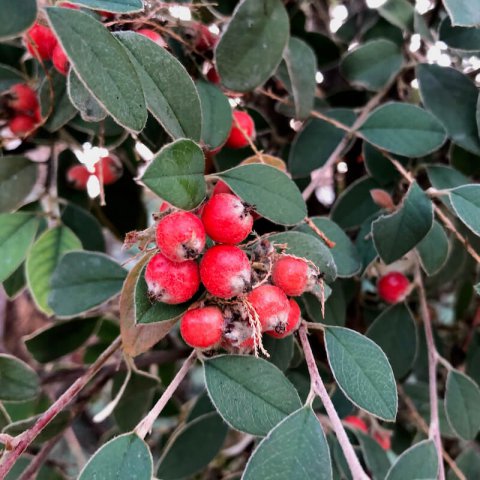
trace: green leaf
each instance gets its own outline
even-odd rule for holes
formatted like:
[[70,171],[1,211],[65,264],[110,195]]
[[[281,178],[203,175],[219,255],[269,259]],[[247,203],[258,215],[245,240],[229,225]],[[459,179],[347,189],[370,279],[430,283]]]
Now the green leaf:
[[141,179],[145,185],[164,200],[179,208],[186,210],[193,210],[205,199],[206,185],[204,177],[205,163],[203,152],[197,144],[187,139],[179,139],[163,147],[155,156],[145,171]]
[[449,196],[451,203],[456,214],[469,229],[478,236],[480,236],[480,185],[473,184],[471,185],[466,185],[458,187],[450,191]]
[[247,92],[263,84],[275,71],[280,62],[289,37],[289,18],[281,0],[242,0],[234,11],[233,16],[224,32],[216,49],[215,58],[217,69],[223,84],[230,90],[241,92]]
[[[21,475],[31,463],[34,457],[28,457],[24,455],[17,459],[15,464],[7,475],[4,480],[18,480],[21,476]],[[37,475],[36,480],[65,480],[65,478],[61,472],[56,468],[51,467],[44,464],[38,471]]]
[[292,37],[289,41],[288,45],[284,53],[284,58],[288,71],[292,88],[295,106],[295,116],[299,119],[305,119],[310,115],[310,111],[313,109],[315,96],[316,84],[315,76],[317,69],[315,53],[307,43],[297,38]]
[[439,33],[439,40],[444,42],[450,47],[458,50],[467,51],[478,51],[480,47],[480,29],[476,28],[469,28],[458,26],[453,26],[450,18],[446,16],[440,25],[438,35]]
[[357,429],[352,429],[359,442],[363,457],[370,473],[372,474],[374,480],[384,480],[387,473],[391,465],[387,454],[375,439]]
[[278,368],[265,360],[251,356],[229,355],[221,355],[204,361],[205,378],[207,389],[210,397],[217,410],[225,421],[235,429],[254,435],[264,436],[283,419],[291,413],[301,407],[300,399],[295,389]]
[[83,6],[97,10],[102,10],[115,13],[128,13],[137,12],[143,10],[143,0],[72,0],[71,4],[72,3],[78,4]]
[[22,361],[10,355],[4,354],[0,354],[0,401],[25,401],[36,397],[39,392],[39,380],[37,375],[32,368]]
[[58,323],[37,331],[25,338],[25,344],[30,354],[34,357],[37,362],[46,363],[53,361],[73,352],[83,345],[93,333],[99,321],[99,317],[92,317],[88,318],[80,318]]
[[298,188],[294,182],[283,172],[274,167],[263,164],[249,164],[227,170],[217,175],[241,198],[246,202],[255,207],[255,211],[272,222],[283,225],[294,225],[302,221],[307,214],[306,205]]
[[448,258],[450,247],[449,241],[444,229],[438,222],[434,221],[431,229],[422,241],[416,247],[422,267],[428,275],[433,275],[439,271],[445,264]]
[[21,212],[12,214],[0,214],[0,250],[2,254],[0,257],[0,281],[4,281],[18,268],[25,258],[30,247],[33,241],[39,225],[39,219],[33,214]]
[[334,205],[331,214],[331,219],[338,224],[341,228],[346,229],[354,228],[360,226],[364,221],[368,219],[381,209],[373,200],[370,194],[371,189],[381,188],[381,185],[373,178],[366,176],[355,181],[346,189],[341,194]]
[[[366,142],[363,143],[363,153],[366,170],[374,179],[382,185],[388,185],[400,178],[400,174],[395,167],[377,148]],[[402,164],[406,165],[407,161],[397,158]]]
[[448,67],[442,67],[438,65],[420,64],[417,68],[417,75],[422,99],[425,106],[442,123],[451,139],[457,144],[469,151],[480,154],[480,141],[478,134],[476,115],[477,108],[478,90],[474,82],[467,76],[455,69]]
[[85,466],[79,475],[78,480],[95,480],[99,479],[106,480],[151,480],[153,473],[153,462],[151,454],[147,444],[134,433],[128,433],[117,437],[104,444],[94,455]]
[[52,277],[51,284],[51,292],[48,300],[48,304],[58,316],[65,317],[77,315],[101,304],[120,292],[127,272],[108,256],[98,253],[76,251],[67,253],[62,257]]
[[[340,142],[344,139],[346,132],[323,120],[315,118],[305,123],[304,127],[296,136],[291,147],[288,160],[289,166],[289,170],[294,178],[307,176],[313,171],[323,166],[328,160]],[[329,117],[339,121],[344,124],[351,126],[355,120],[355,115],[353,111],[349,109],[333,109],[323,112]]]
[[386,355],[396,378],[401,379],[409,372],[415,359],[417,347],[417,335],[415,322],[410,311],[405,303],[399,303],[384,310],[375,320],[365,334],[378,345]]
[[429,112],[411,104],[395,102],[390,102],[379,107],[369,115],[359,130],[366,140],[375,145],[392,153],[409,157],[422,157],[440,148],[445,141],[446,135],[443,127]]
[[4,91],[8,89],[12,86],[16,84],[25,82],[25,78],[22,73],[8,65],[0,64],[0,91]]
[[330,249],[317,237],[305,233],[293,231],[287,231],[289,232],[277,233],[267,236],[268,240],[277,244],[288,244],[287,251],[289,255],[305,258],[313,262],[324,275],[324,279],[328,284],[335,280],[337,273],[335,262]]
[[311,407],[305,407],[293,413],[276,426],[260,443],[251,456],[246,466],[242,480],[254,480],[271,478],[277,480],[332,480],[332,468],[329,449],[324,432],[318,420]]
[[325,337],[328,360],[334,376],[337,382],[344,393],[355,405],[380,418],[389,421],[394,421],[397,413],[398,401],[394,374],[385,354],[373,341],[355,331],[340,327],[327,327]]
[[462,373],[456,370],[450,370],[447,379],[445,401],[446,413],[449,423],[458,436],[465,440],[474,440],[480,428],[480,390],[476,383],[469,377]]
[[195,85],[182,64],[164,48],[142,35],[129,31],[116,33],[117,37],[128,52],[137,72],[144,91],[148,109],[174,139],[186,137],[196,141],[200,140],[202,125],[202,115],[200,101]]
[[267,360],[278,368],[283,371],[287,370],[293,357],[294,349],[294,339],[291,335],[285,338],[280,339],[274,338],[266,334],[263,338],[263,344],[270,356]]
[[18,294],[22,292],[26,285],[25,268],[24,262],[3,282],[3,287],[7,296],[10,300],[14,299]]
[[431,439],[420,442],[403,452],[396,462],[391,468],[386,476],[385,480],[404,480],[408,478],[422,480],[431,480],[437,478],[438,470],[438,457],[435,446]]
[[73,69],[70,69],[67,82],[67,91],[70,101],[75,108],[80,111],[81,118],[86,121],[97,122],[106,118],[106,113],[102,106],[96,100],[82,83]]
[[19,36],[33,24],[37,15],[37,4],[36,0],[22,0],[21,3],[15,0],[0,0],[0,10],[2,13],[2,17],[5,21],[1,22],[0,27],[0,39],[3,40]]
[[54,71],[49,78],[45,78],[40,87],[39,95],[42,117],[48,117],[44,127],[50,132],[55,132],[71,120],[76,115],[77,111],[70,101],[67,93],[66,80],[64,75]]
[[227,98],[217,86],[203,81],[198,81],[196,85],[200,99],[202,114],[202,131],[201,135],[202,143],[207,146],[210,151],[216,149],[224,144],[229,134],[232,124],[232,110]]
[[429,179],[432,186],[438,190],[443,190],[455,188],[471,182],[469,178],[454,168],[448,166],[435,164],[426,166],[426,171]]
[[348,52],[343,58],[340,67],[342,73],[352,84],[361,86],[374,91],[379,90],[390,81],[390,79],[400,71],[403,61],[403,57],[399,46],[391,41],[383,39],[379,39],[370,41]]
[[25,199],[31,192],[36,182],[38,174],[38,165],[25,157],[19,156],[5,156],[0,159],[0,212],[6,212],[16,210],[23,203]]
[[444,0],[444,4],[454,26],[480,26],[480,4],[479,0]]
[[410,187],[397,211],[389,215],[385,215],[373,222],[372,227],[373,237],[376,248],[380,256],[385,263],[389,264],[399,259],[422,241],[431,229],[433,222],[433,205],[431,201],[415,181]]
[[[126,51],[119,42],[108,30],[104,25],[86,13],[79,10],[65,8],[47,7],[46,11],[49,22],[67,55],[76,73],[86,88],[119,125],[138,133],[144,126],[147,118],[147,114],[143,90],[139,87],[140,81]],[[90,40],[85,43],[85,37]]]
[[414,9],[411,3],[407,0],[387,0],[382,6],[378,8],[378,13],[389,22],[403,30],[411,30],[413,26]]
[[[476,451],[475,446],[472,445],[471,447],[462,448],[462,452],[455,458],[455,462],[459,468],[465,476],[466,480],[475,480],[480,470],[480,453]],[[448,471],[447,480],[457,480],[458,478],[457,474],[452,470]]]
[[49,315],[54,312],[48,307],[48,298],[51,291],[50,284],[53,273],[58,265],[61,258],[66,252],[74,250],[80,250],[82,246],[80,241],[71,230],[63,226],[59,226],[46,231],[37,239],[27,255],[26,264],[26,274],[28,287],[37,306],[41,311]]
[[[163,480],[175,480],[183,478],[191,478],[198,472],[202,471],[219,452],[225,440],[227,434],[228,428],[221,418],[215,411],[201,416],[181,427],[173,434],[165,448],[160,459],[157,476]],[[188,456],[185,456],[185,452],[188,452]]]
[[325,316],[322,315],[321,303],[317,297],[308,293],[303,294],[302,297],[303,302],[308,315],[313,321],[327,325],[336,326],[344,326],[346,319],[346,309],[347,307],[344,293],[340,284],[335,284],[332,289],[331,293],[327,298],[325,305]]
[[[341,278],[346,278],[351,277],[360,272],[362,265],[361,260],[356,248],[350,239],[338,225],[326,217],[310,217],[314,224],[331,240],[335,242],[335,246],[329,250],[332,254],[337,270],[337,276]],[[318,235],[307,225],[301,225],[295,229],[314,236]]]

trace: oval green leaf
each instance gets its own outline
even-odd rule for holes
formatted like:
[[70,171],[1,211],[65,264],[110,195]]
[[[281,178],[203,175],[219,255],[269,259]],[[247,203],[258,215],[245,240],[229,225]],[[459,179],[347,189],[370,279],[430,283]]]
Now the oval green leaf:
[[215,53],[216,66],[223,84],[232,91],[247,92],[263,84],[275,71],[281,60],[289,35],[289,18],[281,0],[241,0],[234,12],[232,18],[221,38]]
[[264,436],[283,419],[291,413],[302,406],[296,390],[279,369],[265,360],[251,356],[229,355],[221,355],[205,361],[204,365],[206,385],[210,397],[217,410],[225,421],[235,429],[254,435]]
[[480,12],[478,0],[442,0],[454,26],[466,26],[475,27],[480,26]]
[[0,91],[4,91],[8,89],[12,86],[18,83],[25,83],[26,80],[22,73],[8,65],[0,64]]
[[283,225],[294,225],[302,221],[307,213],[306,205],[298,188],[294,182],[283,172],[274,167],[263,164],[249,164],[227,170],[217,175],[241,198],[246,202],[254,206],[256,212],[275,223]]
[[51,291],[48,301],[49,306],[59,317],[67,317],[77,315],[101,304],[120,292],[126,275],[126,270],[108,256],[98,253],[75,251],[64,254],[53,274],[51,282]]
[[22,361],[10,355],[4,354],[0,354],[0,401],[25,401],[34,398],[38,395],[40,383],[37,375],[34,370]]
[[405,451],[397,460],[393,466],[389,470],[385,480],[404,480],[409,478],[422,479],[428,480],[437,478],[438,468],[438,457],[434,443],[430,440],[426,440],[418,443]]
[[143,0],[73,0],[71,3],[79,4],[80,5],[97,10],[101,10],[116,13],[128,13],[137,12],[143,10]]
[[277,480],[332,480],[332,468],[329,447],[323,430],[316,416],[311,407],[304,407],[290,415],[275,427],[260,443],[253,453],[249,460],[241,480],[254,480],[270,478]]
[[19,36],[33,24],[37,15],[37,0],[22,0],[22,2],[18,2],[17,0],[0,0],[0,10],[5,21],[0,23],[0,39],[3,40]]
[[457,215],[470,230],[478,236],[480,236],[480,185],[472,184],[458,187],[450,191],[449,197],[454,210]]
[[341,327],[328,327],[325,334],[326,350],[329,363],[336,381],[346,396],[357,406],[378,417],[387,421],[394,421],[397,413],[398,401],[395,379],[392,369],[384,352],[371,340],[355,331]]
[[[82,11],[66,8],[48,7],[46,11],[49,22],[67,55],[76,73],[86,88],[119,125],[138,133],[145,125],[147,118],[147,113],[144,95],[137,73],[126,51],[119,42],[102,23]],[[85,43],[85,37],[90,40]]]
[[448,237],[444,229],[440,223],[434,221],[431,229],[422,241],[417,245],[416,249],[423,269],[429,275],[433,275],[439,271],[445,264],[448,258],[450,247]]
[[97,122],[106,118],[106,113],[104,109],[90,93],[82,83],[73,69],[70,69],[67,82],[67,91],[71,102],[76,109],[80,111],[81,118],[86,121]]
[[445,17],[441,24],[438,32],[439,36],[439,40],[444,42],[450,47],[458,50],[469,51],[478,51],[480,44],[480,29],[476,28],[469,28],[457,26],[453,26],[450,17]]

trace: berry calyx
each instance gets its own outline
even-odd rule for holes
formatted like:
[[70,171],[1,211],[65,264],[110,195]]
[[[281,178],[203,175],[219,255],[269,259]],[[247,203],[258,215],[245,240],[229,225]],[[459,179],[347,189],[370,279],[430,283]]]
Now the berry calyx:
[[75,165],[68,169],[67,174],[67,179],[70,184],[74,188],[78,190],[86,190],[88,181],[90,176],[90,173],[87,168],[83,165]]
[[60,44],[57,44],[53,51],[52,56],[52,62],[56,70],[63,75],[67,75],[69,68],[70,64],[68,58]]
[[36,124],[36,120],[31,116],[23,114],[19,114],[11,118],[8,123],[8,126],[13,134],[17,136],[24,136],[28,133],[34,131]]
[[115,182],[119,179],[122,174],[122,168],[120,163],[109,156],[101,158],[94,166],[94,173],[98,178],[105,185],[109,185]]
[[25,38],[26,49],[35,57],[43,60],[47,60],[51,59],[54,49],[57,44],[57,39],[51,29],[36,22],[27,32]]
[[263,331],[273,331],[280,335],[284,334],[287,328],[290,305],[289,301],[284,292],[278,287],[271,285],[263,285],[256,288],[247,295],[247,300],[253,308],[257,314]]
[[352,415],[344,418],[343,421],[347,424],[366,433],[368,433],[368,427],[366,423],[360,418],[356,416]]
[[148,291],[151,298],[158,301],[169,304],[177,304],[185,302],[193,297],[199,288],[200,282],[197,262],[191,260],[180,263],[173,262],[162,254],[158,253],[152,257],[148,263],[145,273],[145,279],[148,287]]
[[136,32],[148,38],[157,44],[162,47],[166,47],[167,45],[166,41],[163,38],[159,33],[153,30],[146,28],[142,28],[144,29],[140,29]]
[[205,205],[202,213],[201,218],[207,233],[215,242],[230,244],[236,244],[241,242],[251,233],[253,224],[253,218],[250,212],[250,208],[235,195],[226,193],[213,195]]
[[171,213],[162,218],[159,222],[156,229],[156,239],[157,245],[164,255],[171,260],[177,262],[181,262],[196,258],[203,250],[205,246],[206,236],[204,226],[198,217],[189,212],[180,211]]
[[200,275],[202,282],[209,293],[217,297],[224,299],[228,299],[246,292],[250,288],[251,278],[251,268],[249,260],[247,256],[240,248],[230,245],[217,245],[207,250],[200,263]]
[[35,112],[38,106],[38,100],[35,91],[25,84],[20,83],[12,86],[9,92],[11,96],[8,103],[11,108],[17,112],[28,113]]
[[255,138],[255,126],[252,117],[246,112],[238,110],[233,110],[233,123],[228,137],[226,141],[226,146],[233,148],[242,148],[249,145],[249,139],[252,140]]
[[275,262],[272,271],[272,279],[273,283],[284,291],[287,296],[299,296],[314,286],[317,278],[317,275],[314,269],[303,259],[291,256],[285,255],[279,257]]
[[295,300],[289,299],[290,310],[289,311],[287,323],[285,329],[284,333],[277,333],[276,331],[272,330],[265,332],[269,335],[275,338],[284,338],[291,334],[292,332],[296,330],[299,325],[301,317],[301,312],[300,308]]
[[194,348],[205,349],[209,349],[215,347],[221,340],[223,331],[224,323],[222,312],[218,307],[211,306],[198,308],[187,311],[182,318],[180,324],[180,330],[183,340],[190,346]]
[[390,272],[378,279],[377,288],[379,297],[388,303],[395,304],[404,300],[410,291],[410,283],[407,277],[402,272]]

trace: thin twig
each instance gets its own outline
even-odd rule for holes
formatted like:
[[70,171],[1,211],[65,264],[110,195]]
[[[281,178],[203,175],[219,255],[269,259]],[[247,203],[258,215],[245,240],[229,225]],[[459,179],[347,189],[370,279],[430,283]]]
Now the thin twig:
[[134,431],[143,440],[151,430],[155,421],[158,417],[188,372],[190,368],[195,362],[197,355],[195,350],[193,350],[173,379],[160,398],[148,414],[136,427]]
[[299,335],[304,352],[311,380],[311,386],[313,390],[321,399],[343,452],[346,460],[351,472],[353,480],[369,480],[368,476],[363,469],[355,453],[354,449],[349,440],[345,430],[326,389],[321,378],[315,361],[311,347],[308,341],[306,327],[302,324],[299,330]]
[[304,221],[325,243],[329,248],[331,248],[335,247],[336,243],[328,238],[325,233],[318,228],[315,224],[309,217],[305,217]]

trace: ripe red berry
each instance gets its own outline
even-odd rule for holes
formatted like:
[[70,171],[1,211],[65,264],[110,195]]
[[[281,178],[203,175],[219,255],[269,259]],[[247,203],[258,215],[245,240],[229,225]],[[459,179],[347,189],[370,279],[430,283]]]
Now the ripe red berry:
[[213,84],[217,85],[221,83],[221,80],[219,75],[217,71],[214,66],[211,66],[208,70],[206,74],[207,79]]
[[[227,146],[231,148],[243,148],[250,144],[248,139],[254,140],[255,136],[255,126],[252,117],[246,112],[238,110],[233,110],[233,117],[234,120],[228,137],[226,143]],[[237,125],[238,122],[239,128]]]
[[69,2],[63,2],[58,6],[65,8],[75,9],[79,10],[80,8],[80,6]]
[[21,84],[16,84],[11,87],[10,90],[11,99],[9,101],[9,106],[14,110],[18,112],[26,113],[30,113],[35,112],[38,106],[38,100],[35,91],[25,84],[19,83]]
[[284,292],[278,287],[271,285],[263,285],[256,288],[248,294],[247,299],[258,315],[262,327],[262,331],[268,331],[272,330],[278,334],[283,334],[287,326],[290,307],[289,301]]
[[298,326],[300,322],[301,312],[299,307],[296,301],[292,299],[289,299],[290,310],[289,311],[287,323],[285,329],[284,333],[278,333],[273,330],[267,331],[266,333],[271,336],[277,338],[285,338],[295,330]]
[[94,174],[98,177],[99,181],[102,181],[104,185],[109,185],[117,181],[120,177],[122,173],[122,169],[121,164],[110,156],[106,156],[101,158],[94,166]]
[[202,259],[200,265],[200,275],[202,282],[209,293],[220,298],[227,299],[242,294],[250,288],[251,278],[251,268],[249,260],[246,254],[239,247],[228,245],[218,245],[207,250]]
[[218,180],[213,189],[212,195],[216,195],[222,193],[227,193],[232,194],[232,192],[228,185],[224,182],[222,180]]
[[163,38],[159,33],[153,30],[146,28],[142,28],[144,29],[140,29],[136,32],[148,38],[162,47],[166,47],[167,45],[166,41]]
[[171,260],[177,262],[182,262],[187,260],[196,258],[204,250],[206,238],[205,230],[202,223],[199,218],[190,212],[178,211],[169,214],[161,219],[158,224],[156,230],[156,237],[157,245],[164,255]]
[[28,50],[34,57],[38,57],[44,60],[48,60],[52,57],[53,51],[57,43],[57,39],[51,29],[36,22],[27,32],[25,38],[25,43]]
[[63,75],[67,75],[69,68],[70,64],[68,58],[60,44],[57,44],[53,51],[52,56],[52,62],[57,71]]
[[173,262],[160,253],[158,253],[151,258],[147,266],[145,274],[145,279],[148,287],[149,295],[154,299],[161,302],[169,304],[177,304],[185,302],[193,297],[199,288],[200,282],[197,262],[192,260],[179,263]]
[[19,114],[11,118],[8,123],[8,126],[14,135],[19,136],[23,136],[30,132],[31,133],[35,129],[36,123],[35,118],[29,115],[23,114]]
[[316,273],[312,267],[303,259],[286,255],[284,256],[280,256],[275,262],[272,271],[272,277],[273,283],[284,291],[287,296],[298,296],[302,294],[314,285],[317,277]]
[[250,208],[235,195],[226,193],[213,195],[205,205],[201,217],[207,234],[217,243],[236,244],[241,242],[251,233],[253,224],[253,218],[250,212]]
[[355,428],[356,428],[366,433],[368,433],[368,427],[366,423],[360,418],[356,416],[352,415],[344,418],[344,422],[350,425]]
[[80,190],[86,190],[88,181],[90,176],[90,173],[87,168],[83,165],[75,165],[68,169],[67,174],[67,179],[69,183],[71,183],[73,188]]
[[182,318],[180,324],[180,330],[183,340],[190,346],[194,348],[209,349],[215,347],[221,340],[223,331],[224,323],[222,312],[218,307],[211,306],[198,308],[187,311]]
[[207,26],[201,23],[194,24],[195,36],[195,42],[194,46],[197,51],[202,52],[213,49],[218,41],[218,36],[214,34],[209,30]]
[[382,434],[378,432],[375,432],[373,436],[374,438],[384,450],[390,450],[391,446],[391,441],[390,436],[386,434]]
[[400,272],[389,272],[378,280],[377,287],[379,297],[388,303],[394,304],[402,301],[405,299],[409,292],[410,283],[407,277]]

